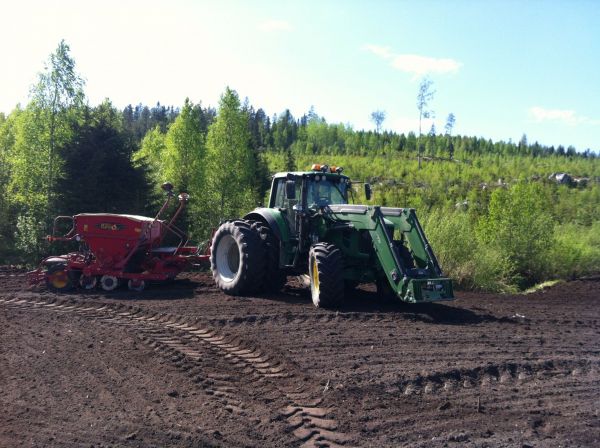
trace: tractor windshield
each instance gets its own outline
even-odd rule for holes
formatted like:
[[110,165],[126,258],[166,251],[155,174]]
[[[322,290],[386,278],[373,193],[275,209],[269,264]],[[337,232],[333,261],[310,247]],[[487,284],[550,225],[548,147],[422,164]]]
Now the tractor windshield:
[[307,183],[308,187],[307,192],[307,204],[309,207],[314,205],[323,206],[333,204],[347,204],[347,183],[341,181],[337,181],[330,180],[324,177],[317,176],[310,179]]

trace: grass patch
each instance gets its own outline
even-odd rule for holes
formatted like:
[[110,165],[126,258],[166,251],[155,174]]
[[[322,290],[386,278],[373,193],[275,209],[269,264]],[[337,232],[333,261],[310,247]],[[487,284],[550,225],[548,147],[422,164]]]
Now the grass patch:
[[544,290],[554,286],[563,282],[563,280],[557,279],[555,280],[548,280],[533,286],[523,291],[523,294],[529,294]]

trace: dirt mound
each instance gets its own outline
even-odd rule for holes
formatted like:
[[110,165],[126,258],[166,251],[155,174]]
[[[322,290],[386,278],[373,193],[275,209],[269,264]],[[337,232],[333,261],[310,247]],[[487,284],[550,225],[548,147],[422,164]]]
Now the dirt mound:
[[600,445],[600,359],[599,282],[592,280],[566,283],[524,297],[462,293],[455,302],[412,306],[379,302],[372,288],[358,288],[347,300],[342,310],[334,311],[313,308],[307,291],[291,278],[282,293],[264,297],[235,298],[220,294],[207,274],[189,274],[169,285],[153,285],[141,294],[121,289],[109,294],[98,292],[56,295],[43,289],[24,289],[23,271],[0,270],[0,425],[0,446],[264,446],[595,446]]

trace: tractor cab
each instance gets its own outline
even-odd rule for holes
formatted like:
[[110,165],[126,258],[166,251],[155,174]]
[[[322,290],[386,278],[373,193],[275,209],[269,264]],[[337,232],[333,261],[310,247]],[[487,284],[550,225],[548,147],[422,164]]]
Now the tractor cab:
[[341,167],[313,164],[311,171],[301,172],[275,173],[269,203],[269,208],[279,209],[284,215],[291,233],[295,233],[298,229],[298,218],[315,212],[330,205],[347,204],[351,182],[349,178],[341,174],[343,169]]
[[303,209],[310,207],[316,208],[334,204],[348,204],[348,193],[351,182],[347,176],[341,175],[342,169],[334,166],[330,167],[315,164],[310,172],[277,173],[274,177],[269,204],[270,208],[288,209],[290,203],[297,205]]

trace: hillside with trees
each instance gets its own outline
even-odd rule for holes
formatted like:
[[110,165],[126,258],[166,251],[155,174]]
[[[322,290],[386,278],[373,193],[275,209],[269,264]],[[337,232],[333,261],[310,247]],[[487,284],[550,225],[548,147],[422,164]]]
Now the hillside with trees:
[[[181,106],[130,105],[120,110],[108,100],[94,107],[87,103],[84,83],[63,40],[52,55],[33,90],[28,104],[16,107],[9,115],[0,114],[0,263],[33,264],[50,251],[44,239],[55,216],[89,212],[108,212],[153,215],[161,199],[159,185],[167,180],[192,197],[184,222],[194,240],[206,240],[221,220],[237,217],[266,200],[272,172],[304,169],[317,162],[342,166],[351,178],[372,183],[375,194],[370,203],[415,208],[445,272],[464,288],[506,291],[521,289],[546,280],[577,277],[600,271],[600,158],[589,149],[579,152],[572,146],[547,146],[529,142],[525,135],[517,142],[493,141],[480,137],[453,135],[452,130],[459,118],[450,113],[443,133],[437,133],[434,126],[425,135],[384,131],[385,111],[370,113],[376,131],[354,130],[350,125],[329,123],[313,109],[295,118],[288,109],[274,116],[240,98],[236,91],[227,87],[216,109],[186,99]],[[418,91],[415,115],[427,118],[430,85]],[[355,202],[364,202],[357,184]]]

